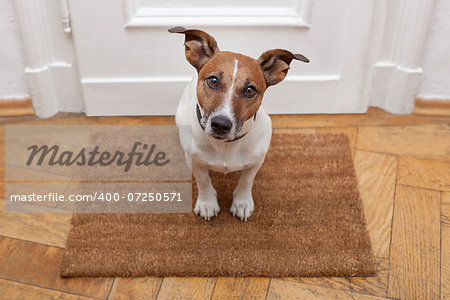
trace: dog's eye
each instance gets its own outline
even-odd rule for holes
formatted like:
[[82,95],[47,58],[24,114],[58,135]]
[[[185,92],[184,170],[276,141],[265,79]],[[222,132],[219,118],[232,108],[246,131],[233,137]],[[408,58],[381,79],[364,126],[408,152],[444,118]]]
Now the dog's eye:
[[253,86],[249,86],[245,89],[244,93],[246,97],[251,98],[255,96],[257,92],[255,88]]
[[219,81],[217,77],[213,76],[208,78],[207,79],[207,83],[209,87],[215,89],[219,87]]

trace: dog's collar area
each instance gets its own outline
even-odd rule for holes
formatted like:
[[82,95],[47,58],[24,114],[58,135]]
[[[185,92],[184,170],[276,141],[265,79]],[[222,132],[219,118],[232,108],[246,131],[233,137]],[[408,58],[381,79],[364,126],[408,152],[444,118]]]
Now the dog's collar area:
[[[196,114],[198,121],[199,124],[203,131],[205,130],[205,126],[201,123],[202,115],[199,104],[197,102],[196,107]],[[238,140],[244,137],[248,132],[246,132],[242,135],[234,138],[235,139],[224,141],[227,142],[233,142]],[[256,114],[258,113],[255,113],[253,117],[253,121],[256,121]]]
[[244,137],[248,132],[245,132],[244,134],[235,138],[234,139],[225,141],[226,142],[231,142],[236,141]]

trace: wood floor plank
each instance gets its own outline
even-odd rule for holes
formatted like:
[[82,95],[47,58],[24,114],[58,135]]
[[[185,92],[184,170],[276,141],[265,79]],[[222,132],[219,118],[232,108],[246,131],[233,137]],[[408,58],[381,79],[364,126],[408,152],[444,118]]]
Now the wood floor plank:
[[8,280],[0,279],[0,299],[15,299],[17,300],[21,299],[25,300],[32,299],[48,299],[71,300],[83,300],[92,299],[92,298],[71,294],[61,292],[20,283]]
[[306,299],[310,300],[321,299],[368,299],[366,300],[375,299],[384,299],[380,297],[355,293],[357,292],[339,290],[311,285],[288,280],[272,278],[268,294],[267,299]]
[[[5,194],[5,182],[1,181],[0,182],[0,199],[5,199],[6,195]],[[2,209],[4,210],[4,206]]]
[[442,242],[441,243],[441,299],[450,299],[450,226],[447,224],[442,224],[441,233]]
[[347,135],[349,139],[351,151],[352,151],[352,155],[354,156],[357,137],[358,128],[356,127],[334,127],[328,128],[330,127],[326,127],[324,128],[317,128],[317,132],[318,134],[331,133],[336,134],[343,133]]
[[30,96],[24,97],[13,97],[3,98],[5,97],[0,98],[0,116],[3,117],[20,116],[24,116],[35,115],[32,104],[32,100]]
[[108,300],[147,299],[156,299],[160,286],[161,286],[162,278],[158,277],[140,277],[136,278],[116,278],[109,297]]
[[157,299],[211,299],[214,287],[217,279],[208,277],[165,277],[162,283]]
[[356,173],[358,180],[359,189],[364,211],[368,231],[372,244],[372,248],[376,257],[388,258],[389,254],[389,246],[391,235],[391,227],[395,188],[397,162],[394,156],[357,150],[354,159],[354,164]]
[[392,115],[378,108],[370,107],[366,114],[335,114],[337,115],[323,114],[271,115],[273,127],[275,128],[286,127],[344,127],[367,126],[397,126],[412,125],[435,124],[448,124],[450,120],[450,117],[446,116],[432,116],[416,115],[412,114],[408,115]]
[[450,161],[450,126],[447,124],[441,124],[439,125],[407,126],[387,127],[361,127],[358,132],[357,149],[378,152],[389,153],[409,156],[413,156],[426,159],[435,160]]
[[213,294],[211,299],[264,299],[267,293],[268,285],[269,287],[270,278],[257,277],[253,278],[237,277],[219,277],[217,279]]
[[4,125],[1,125],[0,123],[0,163],[4,163],[5,161],[5,134]]
[[5,180],[5,167],[4,163],[0,162],[0,182],[4,182]]
[[9,165],[5,166],[6,171],[5,175],[5,181],[11,182],[12,181],[23,181],[27,182],[40,181],[48,181],[61,182],[65,181],[67,182],[71,181],[75,169],[70,169],[72,170],[67,169],[67,174],[61,174],[50,172],[48,171],[50,167],[46,170],[40,170],[36,168],[30,167],[24,167]]
[[42,213],[38,214],[32,213],[7,213],[1,209],[0,212],[0,235],[38,243],[60,247],[64,247],[66,239],[70,226],[71,214]]
[[394,298],[407,299],[439,299],[440,273],[440,193],[435,191],[409,187],[398,185],[396,190],[395,207],[392,231],[392,239],[390,255],[390,263],[387,295]]
[[409,157],[400,156],[398,164],[398,183],[401,184],[432,189],[446,191],[450,191],[450,162],[436,161],[420,159]]
[[290,280],[296,282],[327,288],[346,290],[350,290],[350,282],[348,277],[291,277],[287,278],[284,278],[284,280]]
[[38,244],[4,237],[0,237],[0,277],[6,279],[14,280],[60,291],[78,294],[85,296],[100,298],[106,298],[112,283],[112,278],[75,278],[65,279],[60,277],[60,265],[63,254],[63,249]]
[[416,97],[415,101],[414,114],[434,115],[443,116],[450,116],[450,103],[449,99],[440,99],[436,98],[432,99],[419,97]]
[[387,288],[388,272],[389,264],[389,260],[385,258],[376,258],[375,261],[377,265],[377,272],[376,276],[372,277],[350,277],[350,284],[351,290],[355,291],[355,292],[367,294],[384,297],[386,296]]
[[450,224],[450,192],[443,192],[441,195],[441,220],[443,223]]

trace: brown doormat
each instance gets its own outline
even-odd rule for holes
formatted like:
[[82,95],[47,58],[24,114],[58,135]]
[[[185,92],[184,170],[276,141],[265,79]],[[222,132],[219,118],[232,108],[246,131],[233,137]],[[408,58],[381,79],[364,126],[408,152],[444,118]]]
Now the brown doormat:
[[[146,275],[167,276],[367,276],[376,273],[370,241],[366,229],[348,139],[346,135],[308,135],[275,133],[265,162],[254,182],[253,192],[255,211],[248,222],[242,222],[229,213],[233,190],[237,182],[238,174],[212,174],[214,185],[217,189],[221,211],[218,217],[208,222],[193,214],[74,214],[63,258],[61,276],[66,277],[93,276],[142,276]],[[192,198],[196,199],[196,189]]]

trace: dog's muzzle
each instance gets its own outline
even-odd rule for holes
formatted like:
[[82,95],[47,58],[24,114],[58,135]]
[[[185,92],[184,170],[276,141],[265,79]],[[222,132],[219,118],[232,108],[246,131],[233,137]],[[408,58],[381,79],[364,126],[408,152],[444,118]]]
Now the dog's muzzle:
[[[227,133],[231,130],[232,126],[232,122],[227,117],[219,115],[212,118],[211,123],[211,127],[215,134],[222,135]],[[205,131],[205,127],[202,123],[202,115],[199,104],[197,102],[196,107],[196,113],[198,121],[199,124],[203,131]],[[225,140],[225,142],[231,142],[236,141],[244,137],[248,132],[243,133],[243,134],[238,136],[231,140]],[[257,120],[256,119],[256,112],[253,117],[253,121]]]

